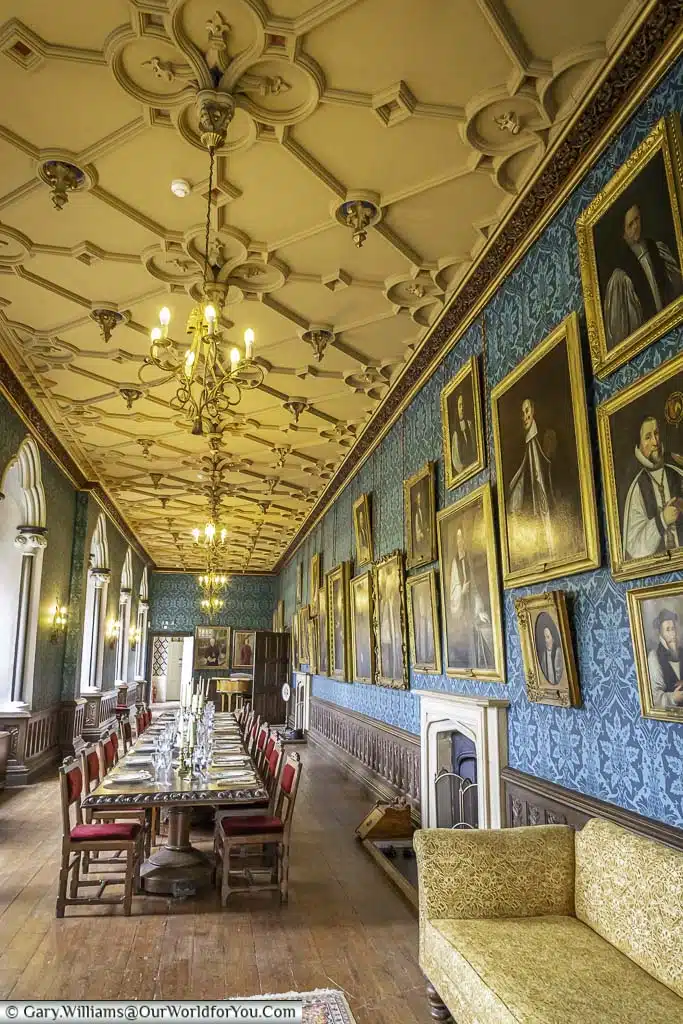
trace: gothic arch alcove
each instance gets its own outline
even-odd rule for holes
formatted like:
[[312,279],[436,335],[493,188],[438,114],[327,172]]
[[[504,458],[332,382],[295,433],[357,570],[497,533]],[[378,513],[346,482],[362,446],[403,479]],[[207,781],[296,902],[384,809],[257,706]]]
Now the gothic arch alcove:
[[33,438],[27,437],[20,445],[15,455],[6,466],[0,482],[0,564],[2,568],[0,575],[0,705],[10,710],[27,710],[31,707],[39,616],[43,554],[47,541],[45,492],[43,487],[39,449]]
[[107,533],[107,523],[104,513],[100,513],[92,536],[89,555],[89,565],[86,592],[82,655],[81,662],[81,692],[88,692],[101,688],[104,647],[104,639],[107,596],[110,574],[109,551]]

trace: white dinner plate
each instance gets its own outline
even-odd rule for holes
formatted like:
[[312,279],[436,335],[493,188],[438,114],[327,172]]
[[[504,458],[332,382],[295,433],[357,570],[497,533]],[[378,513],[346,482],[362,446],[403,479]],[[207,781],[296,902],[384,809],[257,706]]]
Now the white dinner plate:
[[138,770],[140,771],[122,771],[108,777],[104,781],[105,785],[112,786],[125,783],[149,782],[153,777],[151,772]]

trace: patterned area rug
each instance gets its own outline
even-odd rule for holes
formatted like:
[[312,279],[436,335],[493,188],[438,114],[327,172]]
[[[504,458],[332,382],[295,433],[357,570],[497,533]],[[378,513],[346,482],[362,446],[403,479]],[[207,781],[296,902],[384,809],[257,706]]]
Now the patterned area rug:
[[[356,1024],[346,999],[341,991],[330,989],[320,989],[309,992],[300,993],[294,992],[256,996],[250,998],[269,999],[275,999],[298,998],[303,1000],[303,1024]],[[242,997],[246,999],[251,997]]]

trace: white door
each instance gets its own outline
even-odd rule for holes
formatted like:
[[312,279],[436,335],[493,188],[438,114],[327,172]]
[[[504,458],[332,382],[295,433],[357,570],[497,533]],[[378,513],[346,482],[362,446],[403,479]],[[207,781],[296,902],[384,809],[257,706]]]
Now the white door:
[[169,640],[165,702],[180,700],[180,689],[182,676],[184,647],[184,637],[174,637]]

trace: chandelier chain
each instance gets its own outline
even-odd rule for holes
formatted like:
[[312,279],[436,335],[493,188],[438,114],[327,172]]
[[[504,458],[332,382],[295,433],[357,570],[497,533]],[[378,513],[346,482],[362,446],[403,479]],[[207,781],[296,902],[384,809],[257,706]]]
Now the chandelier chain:
[[211,215],[214,167],[215,161],[215,151],[214,147],[210,147],[209,152],[210,159],[209,172],[207,213],[205,229],[205,244],[203,284],[205,289],[208,280],[209,260],[209,241],[211,222]]

